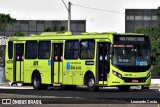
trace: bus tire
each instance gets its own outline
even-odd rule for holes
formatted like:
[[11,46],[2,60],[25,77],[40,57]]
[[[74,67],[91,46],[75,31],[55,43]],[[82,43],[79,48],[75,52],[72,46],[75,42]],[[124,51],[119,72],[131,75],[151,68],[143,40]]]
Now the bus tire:
[[91,75],[86,76],[86,80],[85,78],[86,82],[86,83],[88,90],[89,91],[96,91],[100,88],[99,87],[95,85],[95,80],[94,76],[90,74]]
[[39,73],[35,73],[34,75],[33,73],[32,82],[33,88],[36,90],[41,90],[43,87],[41,83],[41,78]]
[[118,86],[119,90],[122,92],[128,92],[130,90],[130,86]]
[[13,84],[12,82],[10,86],[18,86],[16,82],[13,82]]

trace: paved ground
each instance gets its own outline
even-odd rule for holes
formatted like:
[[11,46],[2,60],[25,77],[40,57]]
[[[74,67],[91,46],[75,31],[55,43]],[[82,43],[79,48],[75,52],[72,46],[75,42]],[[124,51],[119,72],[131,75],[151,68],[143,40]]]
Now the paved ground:
[[[4,99],[19,100],[42,100],[42,103],[46,105],[39,105],[37,106],[40,107],[66,107],[118,107],[139,107],[143,106],[148,107],[160,107],[160,103],[159,102],[155,104],[151,103],[152,104],[139,104],[131,103],[135,100],[138,100],[143,101],[143,100],[147,102],[149,100],[153,101],[156,100],[160,101],[160,90],[157,88],[153,88],[149,90],[142,90],[138,87],[134,87],[129,91],[131,92],[121,92],[116,88],[107,88],[101,89],[97,92],[89,92],[84,88],[80,87],[78,88],[74,91],[68,91],[59,89],[55,89],[51,88],[47,90],[43,90],[37,91],[32,89],[34,88],[26,86],[24,87],[12,87],[0,86],[0,100]],[[25,106],[29,106],[27,105],[15,105],[18,106],[22,107]],[[38,105],[28,105],[31,106],[36,106]],[[5,105],[0,105],[0,106],[4,106]]]

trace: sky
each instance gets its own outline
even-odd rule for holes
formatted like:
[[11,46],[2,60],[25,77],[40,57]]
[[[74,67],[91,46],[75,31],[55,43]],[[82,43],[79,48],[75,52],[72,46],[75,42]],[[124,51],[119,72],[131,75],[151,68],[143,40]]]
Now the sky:
[[[86,20],[86,31],[89,32],[103,32],[112,31],[121,33],[125,32],[125,9],[157,9],[160,5],[160,0],[64,0],[64,1],[68,7],[68,2],[72,2],[71,11],[71,19],[74,20]],[[68,15],[67,10],[64,5],[62,1],[63,0],[0,0],[0,13],[10,14],[10,15],[18,20],[66,20],[68,19]],[[103,11],[87,8],[85,8],[77,6],[78,5],[83,6],[100,9],[103,10],[109,10],[107,11]],[[108,12],[110,11],[115,11],[113,12]],[[119,12],[117,13],[114,12]]]

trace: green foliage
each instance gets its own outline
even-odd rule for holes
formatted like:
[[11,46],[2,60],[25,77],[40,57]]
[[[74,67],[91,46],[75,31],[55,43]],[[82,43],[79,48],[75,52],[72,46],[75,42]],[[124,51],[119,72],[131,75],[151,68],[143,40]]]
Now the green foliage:
[[51,31],[55,32],[60,31],[61,32],[65,31],[65,27],[63,26],[62,25],[58,31],[57,28],[54,24],[53,26],[53,30],[51,27],[46,28],[44,31],[45,32],[53,32]]
[[150,40],[151,48],[151,57],[152,65],[154,65],[153,67],[153,71],[156,72],[160,72],[160,26],[158,25],[159,26],[152,27],[138,28],[137,28],[135,32],[138,33],[144,34],[149,36]]
[[54,24],[53,26],[53,32],[56,32],[57,30],[56,26]]
[[24,36],[24,33],[22,32],[15,32],[14,36],[20,37],[18,36]]
[[140,33],[148,35],[150,37],[151,51],[151,58],[153,67],[153,71],[159,73],[160,73],[160,10],[157,14],[158,18],[158,25],[154,27],[137,28],[135,32],[138,33]]
[[[0,28],[3,29],[5,29],[8,25],[16,23],[16,19],[11,17],[10,14],[6,14],[0,13]],[[5,60],[5,48],[3,49],[1,45],[2,50],[1,48],[0,51],[0,57],[2,60],[2,62],[1,62],[4,67],[5,62],[4,64]],[[5,38],[7,38],[5,35],[5,32],[3,36],[5,36]],[[5,31],[6,30],[4,30],[4,31]]]
[[2,14],[1,12],[0,17],[0,27],[2,28],[6,28],[8,24],[14,24],[16,21],[16,19],[11,17],[10,14]]
[[44,32],[51,32],[52,31],[51,27],[49,27],[45,29]]
[[65,27],[63,26],[61,26],[59,31],[65,31]]

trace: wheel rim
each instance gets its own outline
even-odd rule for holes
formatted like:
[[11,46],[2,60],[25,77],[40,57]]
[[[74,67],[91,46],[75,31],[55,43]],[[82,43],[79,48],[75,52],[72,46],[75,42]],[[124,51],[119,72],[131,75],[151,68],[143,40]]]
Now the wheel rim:
[[36,78],[34,78],[34,85],[37,86],[39,85],[39,80],[36,76]]
[[89,87],[93,87],[94,85],[94,79],[92,78],[91,79],[90,78],[88,83]]

